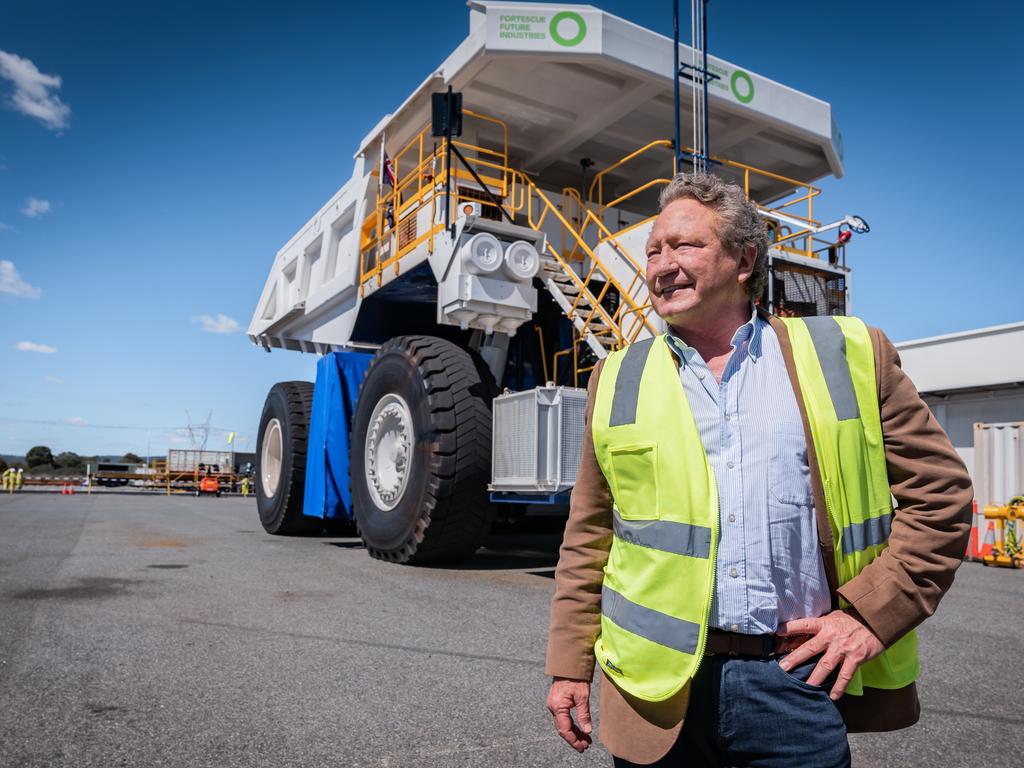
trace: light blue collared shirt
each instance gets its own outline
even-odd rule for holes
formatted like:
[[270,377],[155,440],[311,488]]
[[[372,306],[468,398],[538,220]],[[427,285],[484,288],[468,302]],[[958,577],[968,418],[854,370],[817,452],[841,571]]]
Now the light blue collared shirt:
[[718,485],[720,528],[710,625],[718,628],[750,634],[773,633],[781,621],[825,615],[832,605],[820,553],[804,430],[797,403],[775,330],[754,311],[749,321],[737,329],[731,342],[733,350],[719,384],[698,351],[670,333],[666,339],[680,361],[680,379]]

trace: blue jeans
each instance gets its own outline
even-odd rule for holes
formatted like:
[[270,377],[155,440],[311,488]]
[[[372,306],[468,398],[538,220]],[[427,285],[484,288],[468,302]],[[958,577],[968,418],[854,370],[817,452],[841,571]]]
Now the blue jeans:
[[[806,681],[818,660],[818,656],[787,673],[782,670],[777,660],[742,657],[712,656],[704,659],[692,683],[688,709],[679,739],[666,756],[654,764],[657,768],[703,768],[713,766],[755,766],[762,768],[848,768],[851,763],[846,727],[838,710],[828,695],[834,680],[832,675],[822,687],[809,685]],[[636,764],[615,757],[615,768],[630,768]]]

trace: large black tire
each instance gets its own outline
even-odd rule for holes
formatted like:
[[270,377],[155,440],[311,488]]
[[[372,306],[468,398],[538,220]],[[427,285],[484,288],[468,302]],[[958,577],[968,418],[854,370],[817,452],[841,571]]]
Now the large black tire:
[[[268,533],[283,535],[306,535],[319,533],[323,527],[322,520],[302,515],[308,435],[313,396],[313,384],[308,382],[290,381],[275,384],[268,394],[260,421],[256,451],[256,470],[255,481],[258,511],[262,525]],[[264,466],[264,441],[274,440],[272,424],[275,420],[280,431],[280,463],[275,484],[270,473],[270,461]]]
[[[491,468],[491,402],[496,392],[493,377],[480,357],[445,340],[428,336],[404,336],[391,339],[377,351],[361,386],[356,405],[350,447],[350,478],[357,529],[372,557],[400,563],[431,564],[461,560],[475,553],[488,530],[492,515],[487,490]],[[367,455],[375,409],[397,403],[396,396],[407,405],[413,433],[405,450],[405,489],[391,493],[391,486],[382,485],[368,465]],[[371,464],[376,461],[375,449],[370,451]]]

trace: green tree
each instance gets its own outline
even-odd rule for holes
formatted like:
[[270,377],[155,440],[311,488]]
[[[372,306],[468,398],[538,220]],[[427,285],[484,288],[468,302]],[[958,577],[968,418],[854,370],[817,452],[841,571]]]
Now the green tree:
[[7,470],[9,466],[7,462],[2,458],[4,457],[0,457],[0,473]]
[[54,465],[59,468],[77,469],[83,467],[83,461],[81,456],[73,452],[66,451],[57,455],[54,459]]
[[122,458],[122,462],[129,463],[138,464],[145,463],[143,459],[137,455],[131,452],[125,453]]
[[26,453],[26,462],[29,468],[45,465],[52,465],[54,460],[52,452],[50,448],[46,446],[34,446]]

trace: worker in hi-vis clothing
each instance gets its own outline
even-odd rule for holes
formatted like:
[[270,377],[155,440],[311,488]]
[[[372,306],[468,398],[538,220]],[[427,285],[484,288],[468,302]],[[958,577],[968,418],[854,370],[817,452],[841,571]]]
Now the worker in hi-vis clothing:
[[740,188],[709,175],[680,174],[665,188],[647,245],[646,278],[651,304],[669,330],[611,353],[590,377],[583,449],[555,579],[546,667],[553,679],[547,702],[559,734],[579,752],[591,744],[590,686],[595,664],[600,668],[600,737],[618,765],[819,767],[850,766],[848,731],[898,730],[918,720],[916,626],[933,613],[965,553],[973,492],[965,466],[900,365],[896,350],[882,332],[853,317],[775,318],[754,305],[764,293],[769,236],[757,209]]
[[2,482],[2,491],[13,490],[13,478],[14,468],[7,467],[0,476],[0,482]]
[[14,478],[15,490],[20,491],[22,487],[23,483],[23,468],[18,468],[17,472]]

